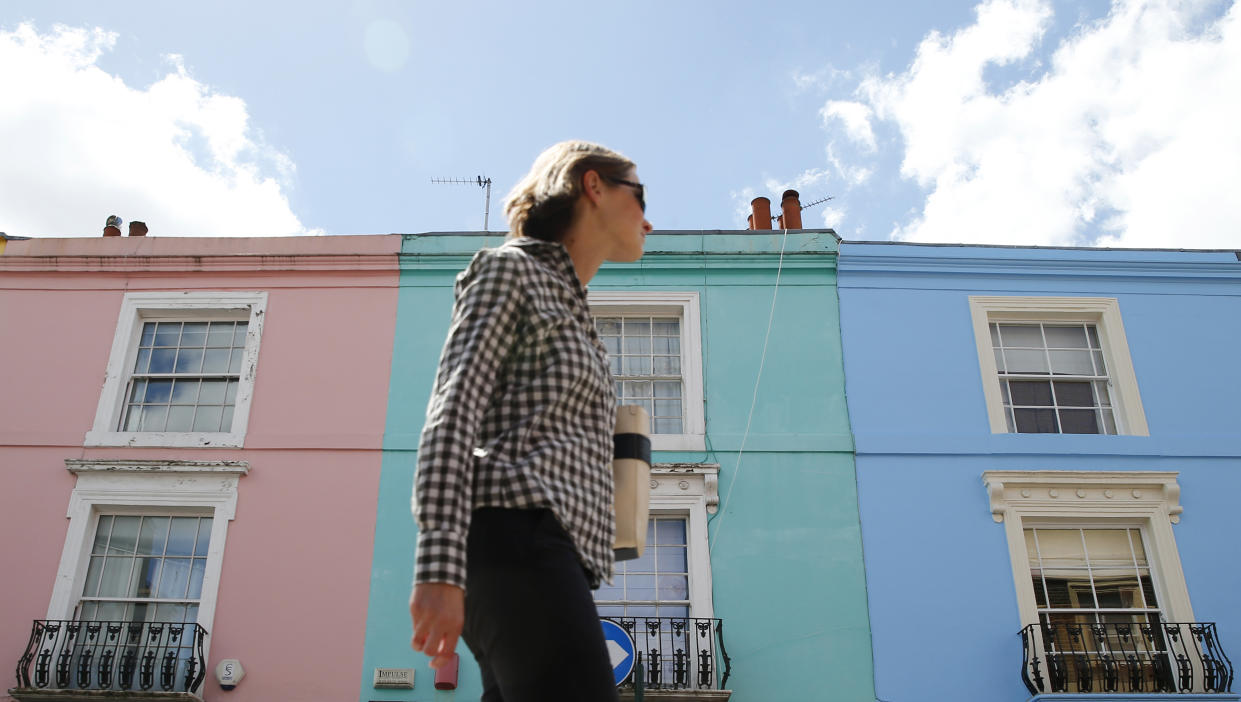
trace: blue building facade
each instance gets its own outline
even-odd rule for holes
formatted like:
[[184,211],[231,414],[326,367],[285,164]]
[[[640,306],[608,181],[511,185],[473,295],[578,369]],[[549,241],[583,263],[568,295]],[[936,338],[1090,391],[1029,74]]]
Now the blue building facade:
[[[601,338],[608,345],[622,402],[644,404],[654,417],[651,519],[644,559],[623,563],[614,582],[597,593],[600,614],[629,627],[644,665],[645,699],[776,702],[798,700],[872,702],[874,694],[853,447],[845,400],[836,291],[837,238],[830,230],[653,232],[641,262],[604,265],[590,285],[590,302]],[[416,531],[409,510],[420,428],[452,305],[452,280],[480,247],[500,245],[502,233],[406,235],[401,254],[401,275],[360,700],[477,700],[481,691],[477,667],[463,644],[457,689],[436,692],[425,657],[410,651],[408,605]],[[376,670],[415,668],[414,688],[376,689]],[[633,699],[637,680],[632,675],[622,688],[622,699]]]
[[1233,545],[1241,529],[1241,402],[1241,262],[1234,252],[1103,250],[843,243],[838,276],[848,406],[855,445],[877,698],[886,702],[937,700],[1116,699],[1234,699],[1230,655],[1241,655],[1241,568]]

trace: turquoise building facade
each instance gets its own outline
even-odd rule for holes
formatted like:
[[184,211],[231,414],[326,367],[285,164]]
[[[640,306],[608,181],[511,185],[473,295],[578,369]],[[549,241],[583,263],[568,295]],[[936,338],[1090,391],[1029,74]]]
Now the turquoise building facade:
[[[758,701],[807,700],[873,701],[871,651],[851,434],[845,398],[836,286],[838,239],[831,230],[769,231],[652,232],[641,262],[604,265],[590,286],[592,309],[608,341],[619,351],[616,368],[625,394],[650,398],[656,419],[651,509],[656,552],[670,554],[672,575],[664,575],[662,555],[653,590],[637,565],[601,594],[616,619],[652,615],[710,619],[706,662],[694,654],[683,679],[671,668],[669,639],[645,647],[662,648],[661,677],[646,684],[646,698]],[[411,652],[408,607],[416,533],[409,507],[419,432],[449,318],[454,278],[480,247],[502,244],[501,233],[441,233],[405,236],[401,254],[401,282],[380,488],[360,700],[476,700],[480,693],[477,668],[463,643],[458,689],[436,692],[425,656]],[[372,683],[377,668],[415,668],[413,689],[376,689]],[[650,347],[630,329],[650,330]]]

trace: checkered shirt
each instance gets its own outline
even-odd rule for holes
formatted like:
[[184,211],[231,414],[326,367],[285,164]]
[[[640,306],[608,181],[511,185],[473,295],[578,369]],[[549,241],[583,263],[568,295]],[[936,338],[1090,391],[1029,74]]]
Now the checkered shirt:
[[420,440],[412,508],[419,530],[415,559],[415,583],[440,582],[466,587],[466,543],[472,510],[483,507],[550,508],[571,537],[594,586],[612,577],[614,533],[612,459],[616,398],[606,350],[596,334],[584,289],[577,277],[573,262],[563,244],[518,237],[497,248],[480,250],[456,281],[453,313]]

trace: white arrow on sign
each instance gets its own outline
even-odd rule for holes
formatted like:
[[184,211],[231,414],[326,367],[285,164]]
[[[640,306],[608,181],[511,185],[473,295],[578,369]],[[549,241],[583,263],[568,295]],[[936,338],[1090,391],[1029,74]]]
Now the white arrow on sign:
[[615,669],[631,656],[621,645],[614,641],[609,639],[606,643],[609,655],[613,669]]

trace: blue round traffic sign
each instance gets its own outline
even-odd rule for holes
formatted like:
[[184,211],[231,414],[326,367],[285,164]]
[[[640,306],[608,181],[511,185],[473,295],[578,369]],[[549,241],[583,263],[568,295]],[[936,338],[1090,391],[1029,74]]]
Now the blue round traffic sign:
[[636,649],[632,637],[619,624],[607,619],[601,619],[606,648],[613,668],[615,682],[618,686],[631,674],[636,662]]

